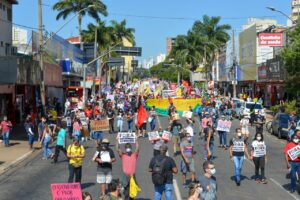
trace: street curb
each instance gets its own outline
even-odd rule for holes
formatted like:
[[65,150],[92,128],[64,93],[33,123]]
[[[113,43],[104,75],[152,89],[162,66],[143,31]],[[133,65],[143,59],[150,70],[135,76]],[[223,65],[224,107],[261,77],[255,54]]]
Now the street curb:
[[4,166],[0,167],[0,175],[4,173],[10,169],[16,166],[23,161],[28,157],[35,151],[33,150],[32,150],[28,152],[18,158],[9,164],[6,165],[5,163]]

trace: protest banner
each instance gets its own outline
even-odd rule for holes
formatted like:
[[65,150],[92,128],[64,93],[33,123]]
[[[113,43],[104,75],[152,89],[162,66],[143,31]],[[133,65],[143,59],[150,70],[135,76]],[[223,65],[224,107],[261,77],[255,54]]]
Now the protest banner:
[[82,200],[82,195],[80,183],[64,183],[62,184],[51,184],[52,200],[62,200],[60,199],[69,200]]
[[170,137],[171,133],[167,131],[163,131],[162,138],[163,140],[168,141],[170,140]]
[[90,126],[93,131],[108,131],[109,129],[109,123],[108,119],[103,119],[101,120],[91,120],[90,122]]
[[227,120],[219,120],[217,126],[217,131],[222,131],[229,132],[232,124],[232,122]]
[[118,134],[118,140],[119,144],[134,143],[136,143],[136,138],[135,133],[125,132],[121,132],[119,133]]
[[298,145],[288,151],[288,155],[290,156],[291,160],[295,160],[300,154],[300,146]]
[[160,139],[160,137],[157,131],[153,131],[155,132],[149,132],[148,135],[149,141],[161,140]]
[[183,112],[182,116],[187,118],[190,119],[192,118],[193,113],[189,111],[183,111]]

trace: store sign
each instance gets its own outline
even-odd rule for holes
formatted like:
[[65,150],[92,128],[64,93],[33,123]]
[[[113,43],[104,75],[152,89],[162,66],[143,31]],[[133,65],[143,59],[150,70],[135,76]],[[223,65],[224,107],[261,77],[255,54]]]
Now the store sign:
[[267,80],[268,76],[267,78],[267,66],[265,65],[260,65],[262,66],[258,66],[258,71],[257,69],[258,77],[258,81],[263,81]]
[[273,47],[278,46],[283,46],[283,34],[281,33],[260,33],[258,37],[259,42],[259,46],[269,46]]

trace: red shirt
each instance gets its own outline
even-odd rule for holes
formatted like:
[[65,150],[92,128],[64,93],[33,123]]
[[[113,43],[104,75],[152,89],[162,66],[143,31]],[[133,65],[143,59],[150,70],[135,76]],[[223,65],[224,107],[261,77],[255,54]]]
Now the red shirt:
[[[294,142],[291,142],[287,143],[284,149],[284,154],[288,154],[288,151],[293,148],[297,146],[298,145],[300,145],[300,141],[298,144],[295,144]],[[294,160],[293,161],[294,162],[300,162],[300,158],[298,157]],[[288,156],[289,161],[292,161],[292,159],[291,160],[290,156]]]
[[136,170],[136,166],[138,155],[138,153],[137,152],[133,152],[130,156],[125,153],[124,153],[120,156],[122,161],[122,168],[125,175],[129,176],[134,175]]
[[95,106],[94,109],[95,115],[97,115],[95,116],[100,115],[99,108],[99,106]]
[[2,121],[0,125],[2,130],[2,133],[9,132],[9,126],[13,126],[12,125],[10,121]]
[[86,117],[91,118],[93,112],[92,109],[85,109],[84,113],[85,112]]

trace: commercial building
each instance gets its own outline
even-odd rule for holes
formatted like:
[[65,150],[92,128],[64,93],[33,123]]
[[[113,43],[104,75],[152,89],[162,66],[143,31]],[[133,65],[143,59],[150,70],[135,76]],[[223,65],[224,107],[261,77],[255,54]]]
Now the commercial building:
[[291,18],[293,21],[297,21],[299,16],[300,16],[300,0],[290,0],[292,1],[291,6]]
[[0,0],[0,14],[1,18],[0,23],[0,117],[7,114],[9,118],[14,122],[13,116],[14,108],[13,104],[15,97],[15,93],[13,85],[16,83],[17,75],[17,60],[15,56],[17,50],[14,46],[13,48],[12,35],[13,11],[13,6],[19,3],[15,0]]
[[265,19],[249,18],[247,24],[243,26],[243,31],[239,35],[239,67],[237,73],[239,76],[238,89],[238,93],[245,93],[251,96],[254,96],[254,92],[256,79],[256,69],[258,64],[265,63],[269,59],[274,58],[274,50],[272,47],[264,45],[259,45],[259,42],[257,36],[258,33],[263,31],[270,27],[270,26],[277,25],[277,20]]

